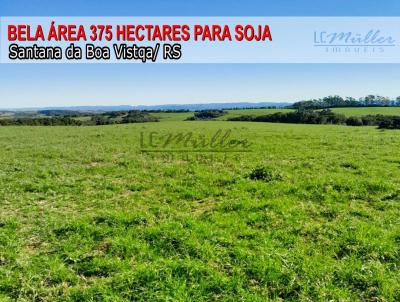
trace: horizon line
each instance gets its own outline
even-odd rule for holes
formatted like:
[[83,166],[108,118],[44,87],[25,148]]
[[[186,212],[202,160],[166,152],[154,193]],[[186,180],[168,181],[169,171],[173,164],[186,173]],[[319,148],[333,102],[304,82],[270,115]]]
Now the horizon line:
[[60,108],[70,108],[93,107],[149,107],[172,106],[182,106],[205,105],[216,105],[233,104],[231,105],[238,104],[254,104],[254,105],[267,103],[274,104],[292,104],[298,101],[269,101],[247,102],[239,102],[241,101],[233,102],[218,102],[196,103],[175,103],[153,104],[145,105],[141,104],[137,105],[124,104],[116,105],[99,105],[101,104],[93,105],[64,105],[52,106],[18,107],[0,107],[0,110],[8,111],[17,110],[37,110],[45,108],[51,108],[49,109]]

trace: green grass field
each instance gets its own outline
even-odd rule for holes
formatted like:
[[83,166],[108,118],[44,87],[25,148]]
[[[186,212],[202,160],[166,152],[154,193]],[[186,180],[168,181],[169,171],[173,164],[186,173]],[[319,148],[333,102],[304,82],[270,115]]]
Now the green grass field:
[[400,107],[368,107],[364,108],[360,107],[362,108],[333,108],[332,111],[339,113],[345,114],[347,116],[353,116],[372,115],[380,114],[383,115],[400,115]]
[[[372,127],[359,127],[228,122],[170,122],[91,127],[0,127],[0,301],[400,301],[400,131],[380,131]],[[177,133],[188,130],[211,138],[218,129],[232,130],[232,140],[247,139],[253,143],[248,152],[140,152],[141,135]],[[248,177],[256,167],[262,167],[274,177],[256,181]],[[178,145],[173,151],[179,151],[183,147]]]
[[162,112],[158,113],[151,113],[151,115],[156,117],[162,121],[183,121],[187,119],[189,117],[193,116],[193,112],[185,112],[173,113]]

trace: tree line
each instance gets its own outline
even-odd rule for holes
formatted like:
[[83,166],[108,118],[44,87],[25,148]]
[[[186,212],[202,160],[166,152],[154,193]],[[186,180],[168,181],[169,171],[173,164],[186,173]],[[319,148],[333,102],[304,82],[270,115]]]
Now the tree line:
[[8,118],[0,119],[0,126],[80,126],[83,124],[82,121],[68,117],[54,117],[52,118],[45,117],[41,118]]
[[227,114],[227,112],[223,110],[203,110],[195,112],[194,111],[194,115],[186,119],[187,121],[206,120],[211,120],[222,116],[226,114]]
[[80,116],[73,115],[69,116],[59,116],[60,112],[46,112],[49,117],[33,117],[11,118],[6,118],[0,119],[0,126],[80,126],[84,125],[88,126],[93,125],[105,125],[118,124],[135,123],[156,122],[160,121],[156,117],[152,116],[147,112],[132,110],[133,111],[121,112],[113,112],[91,115],[88,120],[80,120],[76,118]]
[[336,113],[327,108],[322,110],[298,110],[291,112],[280,112],[272,114],[260,116],[251,116],[247,115],[229,118],[228,121],[244,121],[259,122],[282,123],[305,124],[332,124],[354,126],[377,126],[381,129],[400,129],[400,116],[372,115],[347,117],[343,114]]
[[149,112],[140,111],[136,110],[124,112],[114,112],[106,113],[98,115],[91,116],[91,120],[87,123],[90,125],[102,125],[119,124],[136,123],[157,122],[160,120],[155,117],[150,115]]
[[287,108],[296,109],[323,109],[327,108],[348,107],[381,107],[400,106],[400,96],[395,99],[396,100],[391,100],[390,98],[377,95],[369,95],[365,97],[357,99],[350,97],[343,98],[340,96],[334,95],[336,96],[329,96],[322,98],[303,101],[297,102]]

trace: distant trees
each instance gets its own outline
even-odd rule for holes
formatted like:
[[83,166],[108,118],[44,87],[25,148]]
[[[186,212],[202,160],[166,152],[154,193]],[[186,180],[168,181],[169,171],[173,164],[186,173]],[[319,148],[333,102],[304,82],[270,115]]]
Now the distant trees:
[[395,104],[391,102],[389,98],[377,95],[378,96],[372,95],[367,95],[362,101],[362,99],[360,100],[363,105],[366,106],[388,106],[393,105]]
[[75,119],[68,117],[55,117],[51,118],[16,118],[4,119],[0,119],[0,126],[13,126],[11,125],[20,126],[78,126],[82,125],[82,122],[76,119]]
[[385,116],[379,121],[379,125],[378,125],[380,129],[400,129],[400,116]]
[[343,114],[339,114],[335,113],[328,109],[318,111],[308,110],[299,110],[292,112],[280,112],[268,115],[258,116],[244,116],[232,118],[228,119],[231,121],[251,121],[260,122],[283,123],[312,124],[346,124],[346,118]]
[[0,119],[0,126],[25,126],[23,125],[32,126],[70,126],[93,125],[108,125],[113,124],[134,123],[155,122],[159,121],[156,117],[152,116],[147,112],[138,111],[134,111],[118,112],[119,113],[114,112],[91,115],[90,119],[86,121],[83,121],[74,116],[58,116],[53,114],[58,114],[61,112],[43,112],[40,114],[45,114],[52,115],[49,117],[33,117],[11,118],[6,118]]
[[363,122],[361,118],[356,116],[352,116],[352,117],[347,118],[346,123],[346,125],[351,126],[363,126]]
[[70,110],[58,110],[52,109],[54,110],[41,110],[36,113],[47,116],[58,116],[56,117],[68,116],[73,117],[82,116],[82,112]]
[[104,113],[100,115],[96,115],[92,116],[89,122],[90,125],[105,125],[116,124],[135,123],[156,122],[160,121],[156,117],[152,116],[147,112],[136,110],[121,112],[116,112]]
[[246,121],[259,122],[282,123],[305,124],[339,124],[351,126],[377,126],[381,129],[400,129],[400,116],[369,115],[358,117],[360,116],[355,116],[347,117],[342,114],[334,113],[330,109],[316,110],[297,110],[293,112],[280,112],[268,115],[260,116],[251,116],[247,115],[228,119],[230,121]]
[[204,110],[193,113],[195,115],[186,119],[191,121],[196,120],[209,120],[217,118],[226,114],[227,112],[223,110]]
[[167,109],[163,110],[159,109],[161,110],[142,110],[143,112],[154,113],[181,113],[190,112],[190,110],[188,109]]
[[121,123],[138,123],[153,122],[157,122],[159,121],[156,117],[152,116],[148,113],[147,112],[139,111],[133,110],[135,111],[129,111],[127,115],[123,117]]
[[89,123],[87,124],[92,125],[107,125],[116,123],[110,118],[110,117],[102,115],[95,115],[91,117]]
[[395,99],[397,100],[390,100],[389,98],[377,95],[369,95],[365,97],[358,100],[354,98],[350,97],[343,98],[336,95],[332,96],[325,97],[321,99],[315,99],[297,102],[290,106],[288,108],[299,109],[319,109],[341,107],[372,107],[395,106],[400,106],[400,96]]

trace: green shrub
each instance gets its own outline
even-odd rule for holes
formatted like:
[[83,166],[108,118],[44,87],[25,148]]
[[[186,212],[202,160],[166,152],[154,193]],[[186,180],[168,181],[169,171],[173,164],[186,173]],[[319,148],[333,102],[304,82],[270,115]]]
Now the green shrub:
[[261,180],[265,182],[270,182],[278,180],[281,180],[282,178],[281,174],[278,173],[266,167],[257,167],[250,172],[248,176],[251,180]]
[[363,126],[363,122],[361,118],[360,117],[352,116],[353,117],[349,117],[346,121],[346,125],[351,126]]

